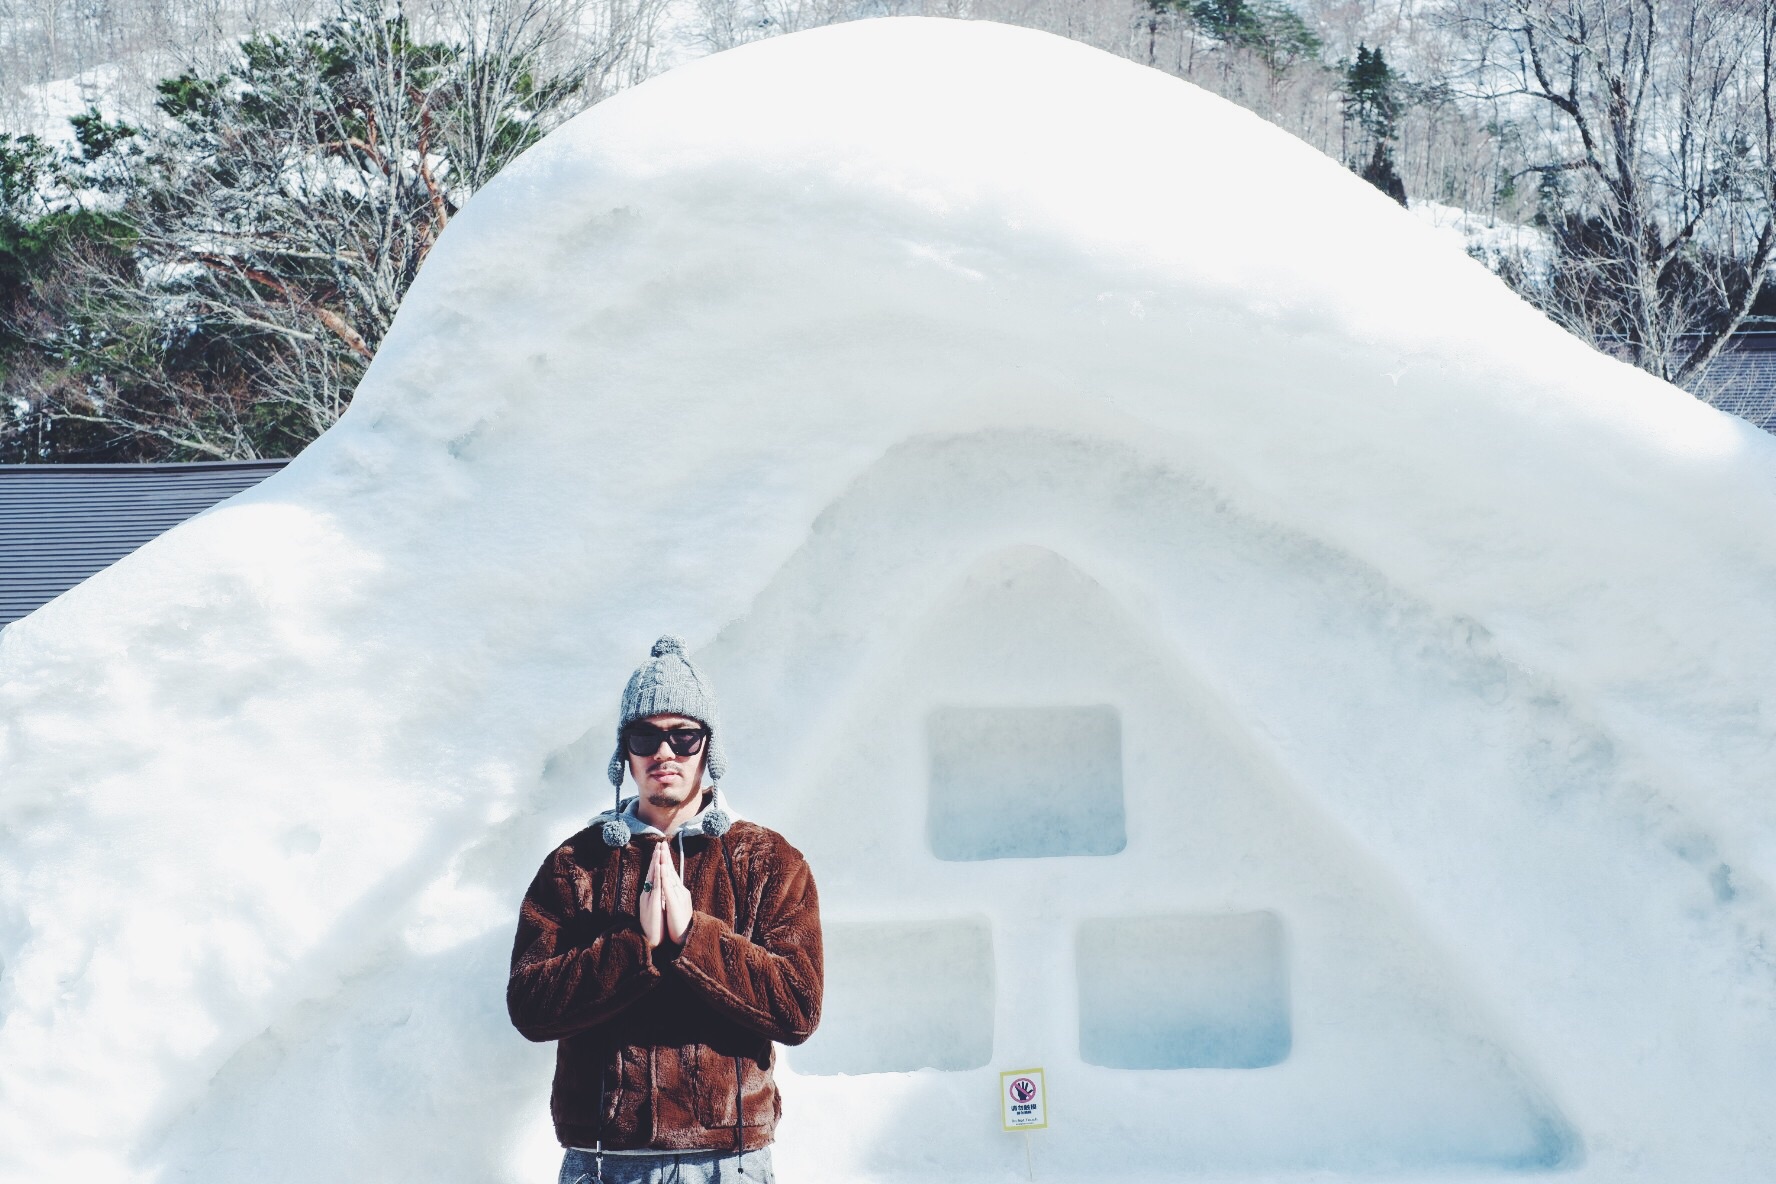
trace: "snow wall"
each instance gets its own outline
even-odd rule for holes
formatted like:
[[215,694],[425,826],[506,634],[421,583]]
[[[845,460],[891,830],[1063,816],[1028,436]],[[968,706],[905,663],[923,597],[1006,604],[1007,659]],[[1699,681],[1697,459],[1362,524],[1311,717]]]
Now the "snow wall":
[[[610,100],[551,136],[472,201],[439,243],[344,420],[277,477],[173,532],[0,635],[0,1171],[5,1181],[551,1180],[550,1054],[508,1028],[501,994],[518,898],[540,859],[609,797],[601,774],[622,680],[660,631],[686,634],[725,700],[736,804],[804,849],[821,884],[830,946],[827,1018],[814,1041],[781,1057],[785,1180],[1435,1179],[1758,1180],[1776,1157],[1770,761],[1776,725],[1776,442],[1574,342],[1371,188],[1284,133],[1186,84],[1055,37],[986,24],[894,19],[800,33],[694,63]],[[1028,1136],[1000,1131],[998,1072],[1043,1066],[1052,1125]]]

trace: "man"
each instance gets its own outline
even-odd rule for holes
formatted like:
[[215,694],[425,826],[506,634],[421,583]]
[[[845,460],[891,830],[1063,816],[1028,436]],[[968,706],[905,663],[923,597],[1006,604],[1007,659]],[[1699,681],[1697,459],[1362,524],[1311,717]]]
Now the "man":
[[[521,908],[507,991],[508,1015],[528,1040],[558,1040],[551,1107],[556,1134],[566,1150],[559,1184],[771,1183],[770,1145],[781,1106],[772,1077],[774,1042],[800,1044],[817,1025],[823,985],[822,945],[815,886],[802,855],[773,830],[730,817],[716,784],[727,771],[714,695],[677,637],[662,636],[625,686],[610,774],[618,803],[560,846],[538,870]],[[638,788],[635,798],[621,797],[625,768]]]

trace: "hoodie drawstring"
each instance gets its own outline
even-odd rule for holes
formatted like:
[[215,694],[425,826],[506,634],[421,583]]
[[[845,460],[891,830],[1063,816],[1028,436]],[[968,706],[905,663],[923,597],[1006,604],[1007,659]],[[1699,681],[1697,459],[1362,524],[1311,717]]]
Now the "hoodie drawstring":
[[595,1184],[604,1184],[602,1174],[602,1129],[606,1122],[605,1109],[607,1096],[608,1068],[601,1056],[598,1115],[601,1130],[595,1140],[594,1155],[594,1176]]

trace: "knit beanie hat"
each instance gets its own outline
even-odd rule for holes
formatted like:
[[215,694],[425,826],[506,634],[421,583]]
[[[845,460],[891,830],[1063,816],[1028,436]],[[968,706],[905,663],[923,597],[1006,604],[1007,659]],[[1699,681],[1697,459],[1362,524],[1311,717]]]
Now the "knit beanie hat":
[[705,743],[704,772],[711,783],[719,781],[728,771],[718,723],[718,710],[712,686],[686,655],[684,641],[675,635],[663,635],[652,645],[651,656],[634,671],[625,687],[617,729],[617,744],[608,768],[609,779],[620,795],[627,759],[622,732],[633,720],[655,714],[677,714],[698,720],[710,731]]

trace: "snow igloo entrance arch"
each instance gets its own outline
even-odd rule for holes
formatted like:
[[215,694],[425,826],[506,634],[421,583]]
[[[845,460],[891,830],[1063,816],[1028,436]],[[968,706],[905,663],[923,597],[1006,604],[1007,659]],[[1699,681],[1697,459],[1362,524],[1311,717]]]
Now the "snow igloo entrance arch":
[[[1245,521],[1184,474],[1121,442],[1053,431],[1003,429],[913,438],[892,449],[829,506],[749,611],[699,653],[731,699],[734,743],[771,761],[751,776],[773,821],[803,842],[820,878],[829,936],[827,1016],[814,1040],[788,1054],[799,1125],[845,1124],[891,1096],[896,1137],[858,1152],[871,1166],[968,1176],[1017,1166],[990,1104],[999,1069],[1044,1064],[1058,1131],[1041,1146],[1050,1169],[1086,1173],[1109,1141],[1131,1154],[1207,1170],[1458,1167],[1522,1173],[1572,1165],[1578,1140],[1513,1042],[1463,985],[1468,973],[1398,884],[1280,763],[1195,660],[1236,653],[1341,695],[1338,649],[1387,650],[1436,627],[1369,575],[1310,541]],[[1421,681],[1447,683],[1453,648],[1419,635]],[[1481,658],[1460,679],[1497,679]],[[1330,648],[1305,636],[1330,631],[1342,639]]]

